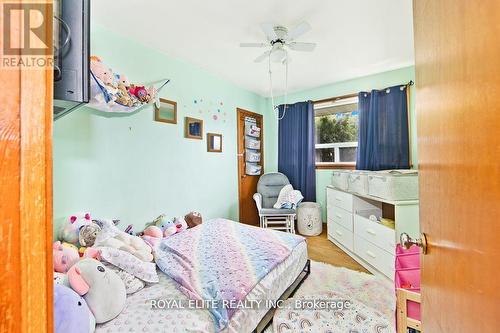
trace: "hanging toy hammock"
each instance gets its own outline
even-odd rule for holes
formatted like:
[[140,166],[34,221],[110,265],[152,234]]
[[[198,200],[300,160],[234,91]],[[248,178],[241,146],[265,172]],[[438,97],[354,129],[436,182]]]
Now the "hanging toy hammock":
[[[150,104],[155,104],[159,108],[159,98],[158,93],[170,80],[167,79],[156,82],[148,86],[132,84],[125,75],[116,73],[106,66],[98,56],[91,56],[90,62],[91,72],[90,70],[91,78],[91,97],[88,106],[92,108],[103,112],[124,113],[132,113],[144,106]],[[159,85],[157,89],[153,84]]]

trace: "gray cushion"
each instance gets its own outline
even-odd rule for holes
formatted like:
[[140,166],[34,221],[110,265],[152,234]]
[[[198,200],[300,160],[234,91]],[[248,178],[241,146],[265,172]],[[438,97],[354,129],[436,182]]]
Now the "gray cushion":
[[297,212],[293,209],[283,209],[267,208],[263,208],[262,210],[261,208],[260,214],[265,215],[279,215],[294,214]]
[[284,174],[280,173],[268,173],[261,176],[258,182],[257,187],[257,192],[262,195],[262,208],[272,208],[278,199],[279,193],[284,186],[290,184],[289,180]]

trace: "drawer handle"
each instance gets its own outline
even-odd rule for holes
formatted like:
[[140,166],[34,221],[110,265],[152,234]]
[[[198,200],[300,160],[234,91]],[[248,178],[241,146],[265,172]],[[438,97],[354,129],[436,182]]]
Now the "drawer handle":
[[337,230],[334,231],[340,236],[344,235],[341,233],[343,232],[341,232]]
[[374,231],[370,229],[366,229],[366,232],[374,236],[376,236],[376,232],[374,232]]
[[334,198],[338,201],[341,201],[341,198],[340,197],[336,197]]
[[375,254],[374,254],[370,251],[369,250],[365,252],[371,257],[374,258],[376,258]]
[[343,216],[337,213],[334,215],[339,218],[340,218],[342,217]]

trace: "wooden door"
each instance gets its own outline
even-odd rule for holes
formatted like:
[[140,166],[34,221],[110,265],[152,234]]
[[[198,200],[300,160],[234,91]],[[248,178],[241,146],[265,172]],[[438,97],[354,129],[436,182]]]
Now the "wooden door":
[[[0,92],[0,243],[2,247],[2,261],[0,265],[0,332],[53,332],[53,315],[52,242],[52,184],[51,180],[52,160],[51,152],[52,120],[52,99],[53,71],[51,67],[21,67],[2,62],[0,69],[0,85],[5,88]],[[22,11],[16,10],[18,14],[12,14],[9,29],[6,33],[21,46],[22,33],[26,27],[21,16]],[[52,11],[50,6],[41,8],[42,16],[50,22],[45,27],[42,38],[48,46],[45,54],[40,57],[52,57]],[[0,39],[0,52],[4,51],[5,33]],[[2,20],[8,15],[2,2]],[[13,57],[19,60],[20,50]],[[12,56],[1,56],[2,59],[12,59]],[[20,4],[28,1],[16,1]]]
[[261,160],[260,164],[264,166],[264,141],[263,116],[259,114],[237,108],[237,113],[238,125],[237,129],[238,141],[238,153],[237,157],[238,161],[238,177],[239,199],[239,221],[246,224],[259,225],[259,218],[256,206],[252,196],[256,193],[257,185],[260,175],[256,176],[251,176],[246,174],[245,165],[245,119],[247,116],[256,120],[256,125],[261,128],[260,148],[261,156]]
[[500,111],[500,0],[414,0],[414,22],[416,65],[416,100],[420,181],[420,209],[421,231],[428,235],[429,253],[422,257],[422,315],[424,331],[430,333],[497,332],[500,321],[500,289],[498,281],[500,258]]

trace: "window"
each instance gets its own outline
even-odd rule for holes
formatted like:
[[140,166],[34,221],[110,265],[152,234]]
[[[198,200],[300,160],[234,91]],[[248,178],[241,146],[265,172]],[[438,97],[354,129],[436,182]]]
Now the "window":
[[316,146],[316,163],[317,167],[324,167],[355,166],[357,149],[358,131],[358,99],[356,95],[352,97],[340,98],[325,102],[318,102],[314,104],[315,114]]

